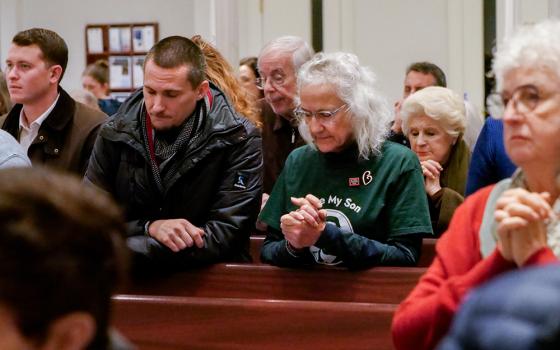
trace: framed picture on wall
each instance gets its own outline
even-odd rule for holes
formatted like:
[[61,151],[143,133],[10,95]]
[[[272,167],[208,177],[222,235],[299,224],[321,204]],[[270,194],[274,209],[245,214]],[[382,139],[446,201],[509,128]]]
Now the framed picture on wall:
[[127,56],[109,56],[110,81],[110,85],[112,89],[130,89],[132,86],[132,66],[131,57]]
[[86,41],[87,45],[87,52],[90,54],[95,54],[104,52],[103,31],[103,27],[93,27],[87,29],[86,35],[87,39]]
[[133,51],[138,52],[147,52],[154,45],[155,41],[155,31],[153,25],[146,25],[144,26],[134,26],[132,29],[132,35]]
[[110,81],[110,92],[113,93],[126,95],[143,85],[143,64],[145,55],[158,39],[159,33],[159,27],[157,22],[135,22],[133,23],[109,23],[87,24],[84,32],[86,43],[86,65],[91,64],[99,60],[105,60],[109,63]]
[[132,68],[133,84],[133,88],[138,88],[142,87],[143,83],[143,67],[145,56],[143,55],[141,56],[133,56],[132,61]]

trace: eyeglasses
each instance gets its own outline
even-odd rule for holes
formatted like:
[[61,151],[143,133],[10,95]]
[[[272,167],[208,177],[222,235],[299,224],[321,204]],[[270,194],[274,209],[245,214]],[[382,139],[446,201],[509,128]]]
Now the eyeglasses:
[[322,123],[327,122],[333,120],[335,115],[345,107],[347,107],[347,104],[344,104],[333,110],[320,110],[315,112],[311,112],[298,107],[294,110],[294,114],[298,121],[309,121],[313,116],[318,121]]
[[[491,95],[492,106],[489,106],[490,113],[495,119],[499,119],[503,118],[506,109],[510,102],[513,103],[512,107],[517,113],[526,114],[535,110],[540,103],[546,100],[541,95],[537,87],[533,85],[524,85],[514,90],[513,94],[509,97],[503,94],[495,93]],[[554,95],[559,93],[553,93]]]
[[275,73],[273,74],[267,78],[262,77],[256,79],[256,85],[258,89],[263,90],[264,90],[266,83],[267,80],[270,80],[271,84],[275,87],[279,87],[283,85],[284,84],[286,79],[286,75],[279,73]]

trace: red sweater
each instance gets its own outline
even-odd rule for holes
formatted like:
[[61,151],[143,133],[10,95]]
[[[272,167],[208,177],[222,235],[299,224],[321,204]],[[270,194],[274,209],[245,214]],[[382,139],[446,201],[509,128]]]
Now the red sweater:
[[[497,275],[516,268],[515,263],[506,261],[497,249],[488,258],[482,259],[479,246],[479,229],[482,221],[485,205],[493,186],[489,186],[468,197],[456,211],[447,230],[438,241],[436,248],[436,257],[417,285],[398,308],[393,319],[392,330],[393,341],[396,349],[433,349],[447,332],[457,309],[467,293],[471,290]],[[535,253],[527,260],[526,265],[537,265],[558,261],[550,249],[544,248]]]

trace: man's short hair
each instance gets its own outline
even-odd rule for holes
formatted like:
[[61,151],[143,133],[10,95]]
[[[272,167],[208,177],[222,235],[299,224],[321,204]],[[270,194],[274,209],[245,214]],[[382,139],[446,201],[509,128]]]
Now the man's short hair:
[[37,45],[42,52],[43,60],[47,63],[49,67],[53,65],[59,65],[63,68],[59,82],[61,81],[67,66],[68,58],[68,48],[64,40],[55,32],[47,29],[38,28],[27,29],[16,34],[12,40],[12,43],[18,46],[26,46]]
[[159,67],[170,69],[185,65],[189,67],[187,79],[191,84],[193,88],[198,87],[206,78],[205,73],[206,65],[205,58],[200,48],[193,42],[189,39],[181,36],[171,36],[161,40],[152,47],[145,58],[144,64],[144,68],[148,61],[152,60]]
[[425,74],[429,74],[433,76],[436,82],[435,86],[446,87],[446,77],[444,72],[436,65],[430,62],[415,62],[408,66],[406,70],[406,75],[412,71],[419,72]]
[[91,315],[96,323],[96,332],[88,349],[102,349],[107,346],[110,302],[110,298],[117,284],[122,280],[126,263],[126,250],[123,236],[125,227],[120,210],[106,194],[95,188],[83,184],[79,179],[69,175],[63,175],[44,168],[13,168],[0,171],[0,304],[8,309],[14,317],[17,327],[23,336],[37,344],[45,342],[50,323],[65,315],[74,312],[85,312]]

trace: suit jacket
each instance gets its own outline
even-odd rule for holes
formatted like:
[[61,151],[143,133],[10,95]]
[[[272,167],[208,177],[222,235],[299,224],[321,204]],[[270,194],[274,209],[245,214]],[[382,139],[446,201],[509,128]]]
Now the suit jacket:
[[295,149],[306,144],[300,135],[296,123],[291,123],[286,119],[281,116],[274,113],[272,109],[264,99],[259,100],[262,117],[262,136],[263,158],[264,163],[263,170],[263,191],[270,194],[275,182],[283,168],[288,155]]

